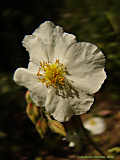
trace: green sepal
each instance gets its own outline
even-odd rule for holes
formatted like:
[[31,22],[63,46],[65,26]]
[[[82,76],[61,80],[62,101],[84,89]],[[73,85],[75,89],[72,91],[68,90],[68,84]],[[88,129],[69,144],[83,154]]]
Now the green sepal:
[[30,96],[30,91],[28,90],[25,95],[25,97],[27,104],[33,103],[33,102]]
[[34,105],[35,104],[29,103],[31,104],[28,104],[26,108],[26,112],[28,116],[35,125],[40,115],[39,108]]
[[41,138],[44,138],[44,136],[46,132],[48,127],[46,119],[43,117],[41,117],[37,122],[35,127],[36,127],[37,132],[40,134]]

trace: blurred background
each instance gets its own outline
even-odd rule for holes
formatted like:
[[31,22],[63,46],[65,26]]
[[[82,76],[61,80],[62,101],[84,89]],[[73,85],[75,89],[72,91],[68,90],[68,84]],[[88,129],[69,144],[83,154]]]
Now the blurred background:
[[[56,24],[62,26],[66,32],[76,34],[78,41],[87,41],[96,44],[103,52],[106,58],[106,71],[108,77],[101,89],[99,93],[96,94],[95,102],[90,112],[82,116],[83,120],[89,117],[96,116],[100,116],[104,118],[107,125],[106,131],[100,135],[92,137],[107,154],[108,149],[118,146],[120,146],[120,100],[119,102],[120,94],[120,89],[119,85],[120,81],[120,1],[118,0],[78,0],[42,0],[30,1],[26,0],[16,1],[13,2],[4,0],[1,5],[0,26],[0,61],[1,59],[0,66],[0,159],[2,160],[6,159],[29,160],[43,160],[41,159],[50,160],[65,160],[70,159],[70,155],[73,151],[74,156],[74,149],[69,148],[67,143],[59,142],[61,144],[58,144],[56,135],[51,134],[43,141],[35,130],[34,126],[27,116],[25,111],[26,107],[26,104],[24,96],[26,89],[18,86],[12,80],[14,72],[18,67],[27,67],[28,61],[28,54],[22,46],[21,42],[25,35],[31,34],[43,21],[50,20]],[[82,154],[89,155],[98,154],[88,144],[88,149]],[[116,156],[119,160],[119,151]],[[53,137],[54,139],[54,145],[53,142]],[[51,139],[52,136],[52,143]]]

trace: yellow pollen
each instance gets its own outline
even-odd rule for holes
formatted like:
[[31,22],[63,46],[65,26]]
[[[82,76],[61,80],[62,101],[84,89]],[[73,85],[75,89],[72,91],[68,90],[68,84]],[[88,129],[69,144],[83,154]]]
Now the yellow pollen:
[[55,88],[62,86],[64,86],[65,82],[65,78],[66,72],[67,74],[66,67],[62,64],[60,63],[58,59],[56,59],[55,63],[46,62],[42,61],[44,62],[40,62],[40,66],[37,74],[39,81],[46,85],[46,87],[50,87],[51,86]]
[[94,120],[90,120],[90,124],[93,126],[97,124],[96,123]]

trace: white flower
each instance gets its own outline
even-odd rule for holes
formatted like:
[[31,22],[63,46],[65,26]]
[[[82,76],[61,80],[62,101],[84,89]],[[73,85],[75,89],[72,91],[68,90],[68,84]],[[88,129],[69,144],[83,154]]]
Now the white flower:
[[68,121],[72,115],[79,115],[84,113],[88,111],[93,103],[94,99],[93,94],[99,90],[106,77],[104,69],[104,63],[105,61],[104,56],[100,50],[94,45],[90,43],[86,42],[81,42],[77,43],[75,36],[71,34],[65,33],[61,27],[54,25],[51,21],[47,21],[42,24],[34,31],[32,35],[26,35],[23,41],[23,45],[29,53],[30,58],[27,70],[24,68],[19,68],[15,71],[14,78],[15,82],[20,85],[26,87],[30,91],[32,99],[37,106],[45,106],[46,111],[50,113],[57,120],[62,122],[64,121]]
[[84,127],[90,131],[93,135],[96,135],[100,134],[104,132],[106,128],[106,124],[103,118],[97,117],[92,117],[94,118],[90,118],[84,122]]

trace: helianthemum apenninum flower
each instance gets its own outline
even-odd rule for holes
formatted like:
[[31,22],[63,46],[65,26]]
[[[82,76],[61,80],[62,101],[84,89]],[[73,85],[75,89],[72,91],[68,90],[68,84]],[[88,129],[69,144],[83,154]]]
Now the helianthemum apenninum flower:
[[31,97],[36,106],[40,106],[45,107],[45,110],[57,120],[61,122],[69,120],[72,115],[79,115],[84,113],[88,111],[93,103],[94,100],[93,95],[95,93],[99,90],[106,77],[104,69],[104,65],[105,61],[103,53],[94,45],[88,42],[78,42],[78,44],[74,35],[66,33],[63,31],[62,27],[56,26],[50,21],[47,21],[42,24],[34,31],[32,35],[26,35],[23,41],[23,45],[29,53],[30,58],[27,70],[24,68],[19,68],[15,71],[14,78],[15,82],[20,85],[26,87],[30,91]]

